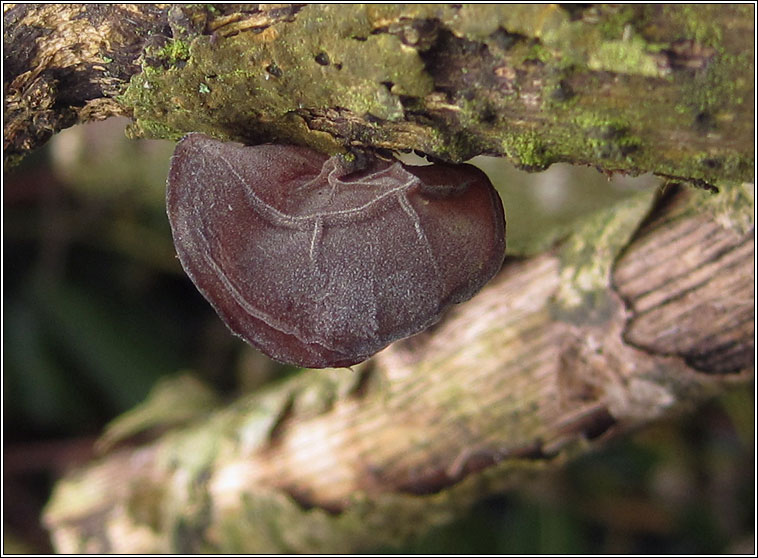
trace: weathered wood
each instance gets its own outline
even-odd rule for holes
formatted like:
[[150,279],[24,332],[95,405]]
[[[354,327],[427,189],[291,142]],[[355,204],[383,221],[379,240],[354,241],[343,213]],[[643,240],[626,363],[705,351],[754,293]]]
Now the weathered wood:
[[146,38],[165,25],[166,9],[155,5],[37,4],[6,5],[3,12],[4,44],[4,156],[7,161],[13,161],[46,142],[53,134],[74,124],[116,115],[129,115],[129,110],[116,99],[133,75],[140,70],[138,59],[146,43]]
[[502,271],[476,298],[456,308],[434,329],[393,345],[354,370],[311,371],[249,397],[143,447],[119,450],[59,483],[45,517],[59,550],[66,552],[348,552],[396,542],[445,521],[484,495],[513,486],[526,476],[567,461],[627,431],[686,410],[729,385],[750,380],[754,368],[753,275],[754,234],[747,216],[753,206],[752,185],[722,193],[731,203],[706,192],[682,188],[665,195],[650,218],[634,235],[635,219],[644,216],[644,198],[636,211],[615,207],[583,223],[559,248],[527,259],[507,261]]
[[204,7],[144,5],[19,5],[5,12],[6,88],[5,155],[15,157],[44,142],[53,132],[75,123],[118,113],[134,116],[133,135],[177,139],[189,130],[250,143],[269,141],[306,144],[331,153],[349,148],[417,150],[441,159],[459,161],[481,153],[506,156],[525,168],[544,168],[556,161],[590,164],[606,170],[651,171],[708,185],[723,180],[751,180],[753,161],[753,5],[680,5],[574,6],[567,9],[553,5],[499,6],[463,5],[277,5]]

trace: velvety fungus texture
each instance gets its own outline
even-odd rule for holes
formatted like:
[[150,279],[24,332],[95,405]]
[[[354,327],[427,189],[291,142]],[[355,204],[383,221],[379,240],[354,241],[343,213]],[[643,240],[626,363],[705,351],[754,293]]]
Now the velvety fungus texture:
[[505,225],[501,200],[485,174],[471,165],[438,165],[414,167],[375,158],[367,159],[356,172],[341,160],[303,147],[279,145],[246,146],[217,140],[193,132],[178,143],[168,177],[167,208],[177,253],[185,271],[233,332],[278,361],[314,368],[346,366],[361,362],[394,341],[412,335],[435,323],[449,305],[469,299],[499,270],[504,257]]

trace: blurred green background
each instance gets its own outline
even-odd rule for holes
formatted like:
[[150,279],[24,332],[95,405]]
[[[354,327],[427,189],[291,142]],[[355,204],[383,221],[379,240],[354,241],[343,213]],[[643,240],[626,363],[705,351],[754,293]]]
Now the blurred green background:
[[[173,143],[161,141],[128,141],[124,135],[125,120],[115,119],[66,130],[4,175],[3,225],[4,551],[49,552],[52,548],[38,518],[55,479],[71,466],[91,458],[93,443],[106,423],[141,401],[160,377],[190,369],[227,397],[251,390],[286,371],[231,335],[184,275],[175,256],[164,206],[164,185]],[[384,552],[469,553],[754,553],[755,498],[754,423],[754,386],[738,387],[687,416],[649,428],[553,473],[541,476],[518,491],[485,500],[458,522],[409,543],[405,547],[376,549]],[[476,158],[498,187],[506,209],[509,255],[528,251],[546,230],[564,230],[579,215],[606,206],[638,189],[658,187],[653,176],[607,178],[592,169],[555,165],[543,173],[521,173],[502,160]]]

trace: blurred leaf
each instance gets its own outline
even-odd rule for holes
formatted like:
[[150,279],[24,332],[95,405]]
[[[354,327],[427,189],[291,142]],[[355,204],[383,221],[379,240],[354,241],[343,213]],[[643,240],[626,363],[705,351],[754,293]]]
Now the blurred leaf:
[[4,305],[4,345],[3,349],[4,373],[4,418],[14,422],[22,423],[29,419],[38,428],[71,428],[93,417],[81,393],[71,380],[57,355],[53,354],[44,337],[43,329],[38,316],[25,304],[15,300]]
[[563,509],[559,510],[541,509],[538,516],[539,532],[539,547],[537,551],[542,554],[556,554],[560,553],[581,554],[589,551],[578,521]]
[[742,444],[748,447],[755,449],[755,409],[754,386],[749,389],[735,389],[727,392],[719,397],[719,401],[724,411],[729,417]]
[[153,320],[135,307],[127,307],[98,297],[96,293],[86,293],[74,284],[59,284],[40,289],[36,298],[42,315],[46,318],[47,332],[59,348],[80,367],[82,373],[115,408],[125,410],[135,405],[141,401],[156,378],[163,374],[176,370],[179,360],[175,347],[167,346],[151,327]]
[[219,398],[213,390],[189,372],[179,375],[162,378],[151,390],[145,401],[128,411],[111,422],[98,442],[98,451],[105,451],[120,441],[153,428],[167,428],[179,425],[210,411],[219,404]]

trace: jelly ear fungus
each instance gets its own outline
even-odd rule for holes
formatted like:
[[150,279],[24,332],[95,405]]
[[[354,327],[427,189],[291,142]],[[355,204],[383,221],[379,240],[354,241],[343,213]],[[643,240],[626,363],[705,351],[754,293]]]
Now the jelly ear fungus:
[[233,332],[274,359],[300,366],[317,368],[347,366],[361,362],[394,341],[415,334],[436,322],[447,307],[471,298],[501,267],[505,246],[505,224],[501,200],[484,173],[471,165],[438,165],[414,167],[370,157],[361,170],[352,172],[336,157],[330,157],[303,147],[280,145],[247,146],[217,140],[195,132],[179,141],[172,159],[167,188],[167,210],[177,253],[187,274]]

